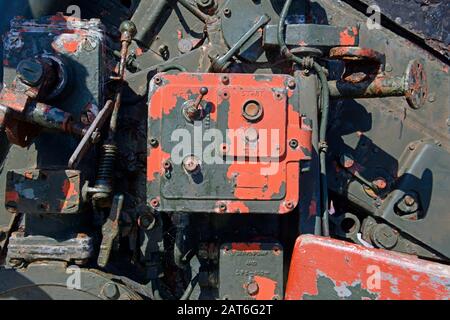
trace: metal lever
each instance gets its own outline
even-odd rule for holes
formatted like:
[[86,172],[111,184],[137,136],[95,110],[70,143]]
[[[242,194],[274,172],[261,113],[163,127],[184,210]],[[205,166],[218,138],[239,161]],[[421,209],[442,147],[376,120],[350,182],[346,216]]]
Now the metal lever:
[[238,51],[258,30],[270,22],[271,18],[267,14],[261,16],[254,26],[245,33],[238,41],[224,56],[217,58],[213,60],[211,68],[213,71],[220,72],[224,71],[228,65],[230,60]]
[[100,250],[97,262],[99,266],[104,268],[107,264],[109,260],[111,253],[114,241],[117,237],[119,233],[119,220],[121,211],[123,207],[124,197],[122,194],[119,194],[114,197],[111,209],[109,216],[104,224],[102,228],[102,234],[103,238],[100,246]]
[[113,107],[113,103],[110,99],[99,113],[86,132],[81,141],[72,155],[70,159],[68,164],[68,168],[75,169],[78,165],[93,143],[94,143],[98,140],[99,132],[106,122],[112,113]]

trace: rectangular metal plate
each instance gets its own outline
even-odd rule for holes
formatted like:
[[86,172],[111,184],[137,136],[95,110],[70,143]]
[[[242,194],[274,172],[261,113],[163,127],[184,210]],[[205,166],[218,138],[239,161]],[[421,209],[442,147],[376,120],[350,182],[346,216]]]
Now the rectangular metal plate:
[[49,170],[24,169],[8,171],[5,198],[5,205],[22,213],[73,214],[79,212],[81,204],[81,181],[80,172],[76,170]]
[[286,300],[314,300],[335,299],[358,300],[364,299],[383,300],[450,300],[450,266],[444,265],[423,260],[413,256],[376,249],[371,249],[358,245],[332,239],[313,236],[302,236],[297,240],[293,254],[289,274],[286,293]]
[[219,299],[238,300],[278,300],[283,298],[283,250],[281,245],[277,243],[232,243],[222,245],[220,250],[219,265]]
[[[175,74],[159,74],[152,79],[150,91],[148,139],[149,143],[147,169],[148,201],[156,210],[168,212],[175,211],[223,213],[286,213],[292,211],[299,203],[300,162],[311,160],[311,129],[306,118],[302,117],[299,108],[299,95],[292,77],[281,75],[219,74],[201,74],[180,73]],[[204,115],[195,121],[189,121],[183,112],[189,104],[197,100],[202,87],[209,89],[201,104]],[[200,165],[195,174],[189,174],[183,166],[183,160],[192,155]],[[246,118],[243,110],[250,103],[257,103],[260,112],[256,119]]]

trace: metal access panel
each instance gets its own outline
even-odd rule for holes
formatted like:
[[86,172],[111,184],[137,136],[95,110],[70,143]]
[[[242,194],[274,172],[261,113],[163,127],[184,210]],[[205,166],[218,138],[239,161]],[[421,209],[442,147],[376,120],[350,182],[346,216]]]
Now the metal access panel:
[[176,211],[222,213],[288,213],[295,209],[299,203],[301,176],[301,163],[309,161],[312,153],[310,120],[301,116],[299,105],[299,91],[293,78],[285,75],[211,74],[177,73],[156,75],[151,82],[149,108],[147,178],[149,204],[156,210],[166,212]]
[[286,294],[286,300],[323,300],[327,299],[360,300],[450,300],[450,266],[435,263],[420,259],[414,256],[381,250],[368,248],[350,243],[333,239],[307,235],[299,237],[294,248],[289,273]]
[[229,300],[279,300],[283,298],[283,247],[278,243],[230,243],[221,245],[219,261],[219,295],[220,299]]

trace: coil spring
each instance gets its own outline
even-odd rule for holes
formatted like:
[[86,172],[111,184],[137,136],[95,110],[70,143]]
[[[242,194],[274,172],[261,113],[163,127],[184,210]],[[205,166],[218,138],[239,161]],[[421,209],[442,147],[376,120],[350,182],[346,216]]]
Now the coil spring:
[[117,153],[117,146],[107,144],[102,146],[102,156],[100,161],[99,166],[97,177],[97,184],[103,184],[107,183],[109,184],[112,182],[114,171],[114,167],[116,159]]

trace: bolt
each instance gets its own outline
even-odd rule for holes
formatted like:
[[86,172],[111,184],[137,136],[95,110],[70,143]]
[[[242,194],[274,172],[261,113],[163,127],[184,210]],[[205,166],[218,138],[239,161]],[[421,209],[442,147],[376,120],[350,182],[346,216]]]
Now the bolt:
[[19,267],[23,266],[24,262],[22,259],[14,258],[13,258],[8,261],[8,262],[11,267],[16,268],[21,268]]
[[171,169],[172,167],[172,165],[170,161],[165,161],[163,165],[164,169],[167,171]]
[[406,206],[411,207],[415,205],[416,204],[416,200],[410,195],[406,195],[404,199],[404,202]]
[[219,211],[223,213],[224,211],[225,213],[227,209],[227,205],[225,203],[221,203],[219,206]]
[[436,97],[435,93],[430,93],[432,94],[429,94],[428,100],[431,104],[432,103],[436,101]]
[[151,138],[150,141],[150,145],[155,148],[158,147],[159,143],[157,139],[153,138]]
[[114,300],[118,298],[120,294],[119,289],[115,283],[110,282],[105,284],[102,290],[102,293],[107,299]]
[[150,203],[151,207],[155,208],[159,207],[160,203],[158,199],[155,198],[151,200]]
[[250,296],[254,296],[258,294],[259,290],[259,287],[257,283],[253,281],[247,285],[247,292]]
[[376,186],[379,190],[383,190],[386,189],[387,185],[387,183],[385,179],[383,178],[378,178],[372,182],[374,186]]
[[196,2],[199,8],[202,9],[207,9],[215,5],[214,0],[197,0]]
[[255,101],[249,101],[244,105],[243,109],[242,114],[244,118],[251,122],[254,122],[260,120],[263,114],[263,109],[259,102]]
[[296,139],[292,139],[291,141],[290,139],[289,146],[293,149],[297,149],[299,145],[298,141]]
[[296,83],[294,79],[290,79],[288,82],[288,85],[289,89],[293,89],[292,90],[296,88]]
[[194,156],[189,156],[184,159],[183,164],[184,169],[189,173],[195,173],[199,168],[200,167],[200,163],[198,159]]
[[156,220],[153,214],[148,213],[141,215],[138,219],[138,226],[145,230],[149,230],[153,229],[156,223]]
[[169,53],[169,49],[167,45],[164,44],[159,46],[158,50],[161,55],[165,60],[168,59]]
[[162,79],[159,77],[155,77],[154,79],[154,83],[158,85],[160,85],[162,83]]
[[254,142],[258,141],[259,137],[258,131],[254,128],[248,128],[245,132],[245,138],[247,142]]
[[224,74],[221,78],[221,80],[224,85],[228,85],[230,82],[229,76],[225,75]]
[[373,239],[376,244],[382,247],[387,249],[391,249],[394,248],[398,241],[398,235],[393,229],[386,225],[382,224],[376,226],[373,232]]
[[291,201],[287,201],[285,204],[286,208],[290,210],[293,210],[295,206],[295,204]]
[[38,86],[41,82],[44,75],[44,67],[40,61],[36,59],[27,59],[21,61],[18,66],[16,70],[17,75],[20,80],[26,84],[34,87]]
[[231,15],[231,10],[229,8],[225,8],[223,12],[225,13],[223,14],[227,17],[230,17]]
[[181,39],[178,43],[178,48],[181,54],[182,53],[186,53],[190,52],[193,48],[193,46],[192,42],[186,39]]
[[122,34],[124,33],[128,33],[128,36],[132,39],[134,38],[137,33],[137,28],[135,24],[131,21],[127,20],[122,22],[119,28],[119,30]]

